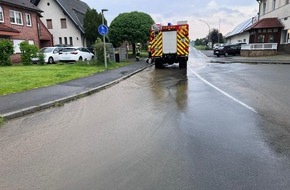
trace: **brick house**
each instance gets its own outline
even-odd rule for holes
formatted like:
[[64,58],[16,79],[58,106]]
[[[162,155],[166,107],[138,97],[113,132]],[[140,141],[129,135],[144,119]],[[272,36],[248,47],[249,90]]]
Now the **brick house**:
[[40,19],[42,11],[27,0],[0,0],[0,39],[10,39],[14,46],[14,55],[11,56],[12,62],[20,62],[20,53],[19,44],[23,41],[27,40],[30,44],[34,44],[39,47],[50,46],[52,45],[52,35],[47,29]]

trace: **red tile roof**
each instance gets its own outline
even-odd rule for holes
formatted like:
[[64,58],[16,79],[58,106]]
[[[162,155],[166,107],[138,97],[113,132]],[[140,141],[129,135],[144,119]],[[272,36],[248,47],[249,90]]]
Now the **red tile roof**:
[[277,19],[279,18],[266,18],[262,19],[253,24],[249,29],[257,29],[272,28],[284,28],[283,24]]

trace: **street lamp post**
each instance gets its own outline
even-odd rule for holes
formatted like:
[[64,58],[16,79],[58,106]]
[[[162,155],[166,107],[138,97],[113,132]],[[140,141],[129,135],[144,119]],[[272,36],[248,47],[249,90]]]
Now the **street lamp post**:
[[206,21],[199,19],[199,21],[201,21],[205,23],[208,27],[209,30],[208,35],[208,40],[210,43],[210,27],[208,23]]
[[[104,55],[105,67],[107,70],[107,61],[106,50],[105,39],[105,35],[103,35],[103,44],[104,48],[103,46],[104,50]],[[104,25],[104,12],[109,10],[107,9],[103,9],[101,10],[102,14],[102,25]]]

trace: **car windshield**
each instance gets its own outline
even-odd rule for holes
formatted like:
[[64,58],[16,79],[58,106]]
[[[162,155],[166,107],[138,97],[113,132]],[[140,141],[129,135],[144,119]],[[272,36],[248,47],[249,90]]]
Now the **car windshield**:
[[43,53],[48,53],[53,51],[55,49],[52,47],[46,47],[48,48],[43,48],[39,51]]
[[76,51],[78,49],[74,48],[65,48],[61,51],[65,52],[69,52]]

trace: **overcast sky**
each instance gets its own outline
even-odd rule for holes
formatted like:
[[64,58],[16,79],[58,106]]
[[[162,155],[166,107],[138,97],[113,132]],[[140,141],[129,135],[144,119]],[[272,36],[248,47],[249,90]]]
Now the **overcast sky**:
[[[193,39],[205,37],[208,33],[209,28],[208,28],[207,24],[209,25],[210,29],[215,28],[220,30],[224,35],[232,30],[239,24],[246,20],[256,16],[258,12],[258,4],[256,0],[183,0],[179,1],[175,0],[157,0],[153,1],[143,0],[81,0],[87,3],[90,7],[96,9],[98,13],[103,9],[109,9],[104,14],[110,26],[111,21],[121,13],[134,11],[138,11],[146,13],[150,15],[156,23],[160,23],[165,25],[169,22],[173,24],[179,21],[187,20],[190,25],[190,38]],[[206,22],[198,21],[200,20],[204,20]]]

